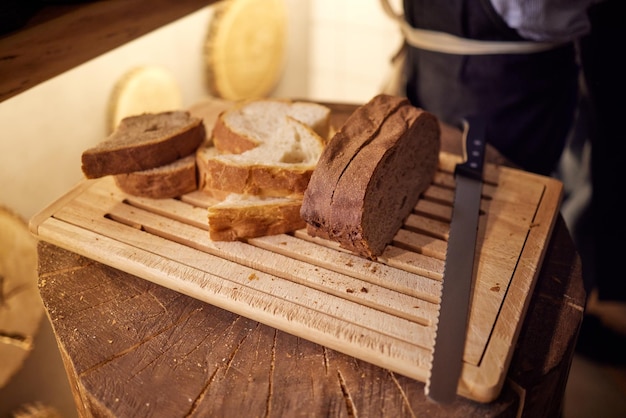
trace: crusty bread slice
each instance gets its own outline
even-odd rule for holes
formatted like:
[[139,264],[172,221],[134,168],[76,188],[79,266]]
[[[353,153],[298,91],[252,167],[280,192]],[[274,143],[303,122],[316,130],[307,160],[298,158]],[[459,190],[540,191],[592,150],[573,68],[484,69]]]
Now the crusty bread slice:
[[331,110],[326,106],[317,103],[297,101],[291,104],[287,115],[299,121],[312,128],[318,135],[326,140],[327,138],[328,140],[331,127]]
[[209,236],[214,241],[230,241],[295,231],[306,226],[300,215],[302,196],[325,144],[325,139],[330,129],[330,109],[318,104],[274,99],[262,99],[243,103],[222,112],[216,121],[211,140],[204,143],[196,152],[196,164],[198,169],[199,189],[222,202],[208,207]]
[[[218,154],[200,163],[205,170],[201,183],[203,187],[234,193],[262,196],[282,196],[303,193],[307,186],[311,175],[324,148],[326,142],[307,125],[288,116],[284,116],[280,121],[276,119],[263,127],[267,131],[258,137],[265,140],[257,146],[240,154]],[[259,124],[263,124],[262,119],[258,119]]]
[[301,216],[307,223],[308,234],[336,241],[343,247],[367,258],[375,259],[391,241],[416,203],[421,193],[429,186],[436,171],[440,147],[440,128],[435,116],[413,106],[405,99],[381,94],[356,110],[332,139],[322,155],[305,193],[301,209]]
[[198,184],[197,180],[196,159],[193,153],[172,163],[155,168],[124,174],[115,175],[114,178],[117,185],[121,190],[131,195],[156,199],[160,199],[177,197],[197,190]]
[[267,198],[255,196],[231,194],[223,201],[208,208],[209,237],[215,241],[231,241],[290,232],[304,228],[305,223],[300,216],[300,209],[302,201],[302,196],[281,197],[271,197]]
[[239,240],[261,236],[291,232],[302,228],[306,225],[300,216],[300,208],[302,200],[302,194],[279,197],[270,197],[231,193],[209,187],[205,179],[208,171],[208,162],[221,154],[216,149],[208,140],[197,150],[196,155],[199,183],[199,190],[221,202],[208,207],[209,237],[215,241],[228,241]]
[[88,178],[97,178],[102,176],[129,173],[154,168],[171,163],[194,152],[205,139],[206,135],[202,119],[193,117],[187,111],[169,111],[154,114],[150,113],[124,118],[114,132],[103,142],[83,152],[82,157],[82,168],[84,175]]
[[222,113],[215,122],[212,136],[215,145],[220,152],[238,154],[272,142],[274,138],[282,139],[276,136],[279,131],[283,129],[286,117],[294,119],[308,126],[324,140],[328,138],[330,127],[330,108],[316,103],[296,101],[285,99],[260,99],[243,102],[229,110]]

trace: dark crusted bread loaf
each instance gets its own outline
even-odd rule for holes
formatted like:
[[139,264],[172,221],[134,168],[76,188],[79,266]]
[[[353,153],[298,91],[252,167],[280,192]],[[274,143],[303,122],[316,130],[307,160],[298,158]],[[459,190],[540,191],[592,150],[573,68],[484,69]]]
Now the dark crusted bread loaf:
[[191,154],[172,163],[163,166],[131,173],[115,175],[114,178],[117,185],[120,189],[129,194],[136,196],[156,199],[171,198],[177,197],[197,190],[198,184],[197,178],[196,159],[195,154]]
[[82,154],[82,168],[84,175],[88,178],[96,178],[108,175],[121,174],[150,169],[171,163],[194,152],[205,139],[206,135],[204,126],[201,118],[193,117],[187,111],[172,111],[152,114],[148,113],[123,119],[115,131],[104,141],[94,147],[87,150]]
[[416,203],[420,195],[430,184],[437,168],[440,145],[440,131],[438,122],[435,116],[411,105],[407,99],[386,95],[379,95],[355,111],[331,140],[322,154],[305,193],[300,215],[307,223],[308,234],[336,241],[343,247],[367,258],[375,259],[391,241]]

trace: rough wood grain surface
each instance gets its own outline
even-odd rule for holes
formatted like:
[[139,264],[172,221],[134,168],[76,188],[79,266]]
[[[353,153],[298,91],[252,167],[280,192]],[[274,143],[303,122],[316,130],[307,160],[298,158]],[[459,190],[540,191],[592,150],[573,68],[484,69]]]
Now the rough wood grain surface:
[[424,397],[422,383],[220,309],[48,244],[40,243],[40,290],[55,331],[79,407],[85,416],[134,416],[140,414],[171,416],[195,415],[286,416],[518,416],[518,411],[529,417],[554,416],[559,410],[584,303],[580,262],[563,221],[559,216],[546,255],[503,389],[498,398],[490,404],[480,404],[460,398],[451,406],[435,405]]
[[425,397],[422,383],[226,311],[46,243],[39,243],[40,269],[40,290],[57,338],[81,416],[317,416],[350,417],[382,416],[395,417],[517,417],[558,417],[584,302],[580,262],[564,224],[559,219],[501,395],[491,404],[476,403],[460,397],[450,406],[436,405]]

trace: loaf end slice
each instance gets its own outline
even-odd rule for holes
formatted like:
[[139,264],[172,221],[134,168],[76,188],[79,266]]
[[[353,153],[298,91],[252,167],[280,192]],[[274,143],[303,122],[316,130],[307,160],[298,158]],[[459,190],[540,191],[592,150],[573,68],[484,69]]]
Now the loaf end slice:
[[86,178],[96,178],[108,175],[122,174],[145,170],[169,164],[194,152],[205,139],[206,135],[202,119],[193,117],[187,111],[170,111],[172,112],[150,113],[128,117],[122,120],[116,130],[103,142],[83,152],[82,157],[82,170]]

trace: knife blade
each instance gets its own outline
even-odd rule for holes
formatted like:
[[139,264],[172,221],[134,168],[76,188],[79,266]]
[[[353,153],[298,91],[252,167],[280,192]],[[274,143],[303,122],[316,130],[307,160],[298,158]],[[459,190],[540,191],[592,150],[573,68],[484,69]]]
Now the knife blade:
[[473,286],[474,266],[482,185],[483,167],[486,142],[484,138],[485,122],[481,117],[469,116],[464,121],[463,140],[465,161],[455,166],[455,191],[443,278],[440,307],[435,338],[431,370],[425,386],[425,393],[431,400],[441,403],[450,403],[455,399],[462,368],[462,361],[465,345],[470,304]]

